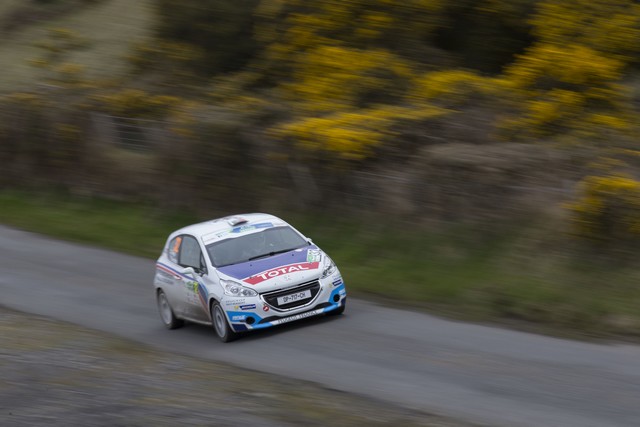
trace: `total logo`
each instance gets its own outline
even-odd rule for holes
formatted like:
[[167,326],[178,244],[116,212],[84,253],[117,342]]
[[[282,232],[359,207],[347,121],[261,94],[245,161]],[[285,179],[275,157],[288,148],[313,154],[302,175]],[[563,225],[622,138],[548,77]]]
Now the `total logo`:
[[268,312],[269,310],[269,305],[268,307],[265,303],[262,308],[264,312]]
[[265,271],[256,275],[243,279],[244,282],[250,284],[254,285],[263,281],[271,279],[279,276],[301,271],[317,269],[319,266],[319,262],[304,262],[302,263],[293,264],[286,266],[280,267]]

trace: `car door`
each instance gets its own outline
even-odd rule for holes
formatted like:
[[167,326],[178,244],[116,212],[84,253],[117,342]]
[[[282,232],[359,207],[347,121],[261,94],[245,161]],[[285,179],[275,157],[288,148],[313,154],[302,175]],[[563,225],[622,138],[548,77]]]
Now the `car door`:
[[207,291],[203,284],[203,276],[207,274],[207,269],[203,254],[199,244],[195,237],[188,235],[183,235],[180,247],[178,263],[182,268],[192,267],[195,272],[192,274],[183,275],[182,279],[183,283],[182,289],[185,306],[185,315],[193,319],[204,321],[208,320]]
[[179,272],[183,269],[179,264],[179,257],[181,245],[183,240],[183,236],[176,236],[169,242],[166,253],[166,256],[162,256],[158,261],[157,268],[161,277],[159,280],[162,284],[162,288],[165,293],[174,312],[181,317],[185,314],[185,309],[186,305],[185,300],[183,277]]

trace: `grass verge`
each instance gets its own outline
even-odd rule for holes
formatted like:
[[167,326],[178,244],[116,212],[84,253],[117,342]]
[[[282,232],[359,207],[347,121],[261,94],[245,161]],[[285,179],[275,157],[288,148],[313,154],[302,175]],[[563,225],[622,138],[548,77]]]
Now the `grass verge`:
[[[371,221],[361,222],[350,219],[318,216],[286,215],[286,219],[321,246],[338,264],[352,295],[371,298],[406,308],[421,308],[470,320],[492,321],[554,334],[599,337],[616,335],[636,339],[640,334],[640,316],[636,309],[640,302],[640,269],[626,264],[617,265],[577,256],[568,249],[566,237],[540,227],[519,228],[497,233],[454,225],[434,232],[404,224],[385,225]],[[0,223],[68,240],[93,244],[144,257],[156,258],[169,233],[177,228],[203,219],[188,213],[168,213],[155,207],[92,199],[80,199],[50,194],[38,195],[8,191],[0,191]]]

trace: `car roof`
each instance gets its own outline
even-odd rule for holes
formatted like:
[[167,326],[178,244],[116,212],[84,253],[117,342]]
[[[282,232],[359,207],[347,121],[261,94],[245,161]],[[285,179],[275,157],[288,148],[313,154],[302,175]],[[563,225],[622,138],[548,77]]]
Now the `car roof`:
[[244,229],[250,230],[257,225],[265,225],[269,226],[288,225],[285,221],[273,215],[261,213],[247,213],[227,216],[190,225],[182,228],[172,233],[171,238],[181,234],[190,234],[202,240],[205,246],[217,240],[232,237],[231,233],[236,230]]

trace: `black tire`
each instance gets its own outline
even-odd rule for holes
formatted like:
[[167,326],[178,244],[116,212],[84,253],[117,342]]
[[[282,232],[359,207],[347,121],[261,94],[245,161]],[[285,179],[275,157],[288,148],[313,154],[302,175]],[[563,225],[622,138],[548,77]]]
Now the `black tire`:
[[226,315],[218,302],[214,301],[211,305],[211,321],[217,336],[223,342],[230,342],[238,338],[238,334],[231,329],[231,327],[227,321]]
[[330,315],[335,315],[335,316],[343,314],[346,308],[346,304],[347,302],[346,298],[344,298],[341,303],[340,307],[337,309],[333,310],[328,313]]
[[181,319],[178,319],[175,315],[164,292],[162,290],[158,290],[157,295],[157,304],[160,317],[163,323],[167,329],[175,329],[183,326],[185,322]]

